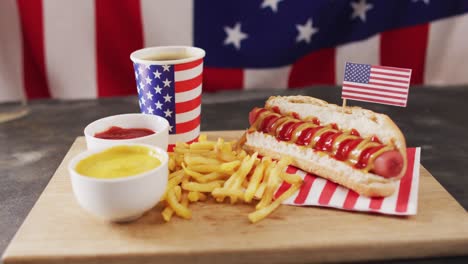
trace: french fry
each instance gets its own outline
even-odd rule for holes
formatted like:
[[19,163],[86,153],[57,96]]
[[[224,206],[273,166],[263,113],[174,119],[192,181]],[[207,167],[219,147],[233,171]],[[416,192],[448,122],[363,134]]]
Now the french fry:
[[171,171],[175,170],[176,164],[175,160],[172,158],[170,158],[168,162],[168,169]]
[[259,186],[261,179],[262,181],[265,166],[265,162],[261,162],[255,169],[253,174],[250,179],[250,181],[246,190],[244,198],[246,202],[251,202],[253,197],[254,197],[255,193]]
[[[203,152],[200,152],[199,155],[203,157],[213,159],[218,160],[217,155],[218,155],[217,152],[213,151],[207,151]],[[219,161],[220,163],[223,161]]]
[[249,183],[248,179],[244,179],[244,180],[241,185],[242,188],[245,189],[247,188]]
[[232,197],[236,197],[243,200],[244,194],[244,193],[242,190],[238,189],[217,188],[213,190],[211,194],[216,198],[219,197],[224,197],[228,196]]
[[190,144],[189,149],[192,150],[213,150],[215,146],[215,143],[211,141],[204,141],[202,142],[197,142]]
[[172,179],[173,178],[184,174],[184,172],[181,168],[180,170],[175,171],[169,174],[169,175],[168,179]]
[[221,151],[217,153],[217,158],[225,162],[229,162],[236,161],[237,159],[236,155],[233,152]]
[[207,196],[206,194],[199,192],[198,191],[198,195],[199,201],[206,201],[208,197]]
[[222,151],[224,146],[224,139],[222,138],[218,138],[215,144],[215,150],[218,151]]
[[[239,170],[233,173],[229,179],[225,182],[223,187],[226,188],[231,188],[231,185],[232,187],[235,181],[238,176],[240,168]],[[245,157],[242,163],[244,163],[247,158],[248,160],[247,156],[246,159]]]
[[194,171],[201,173],[209,173],[219,171],[221,171],[221,166],[224,164],[219,165],[203,164],[200,164],[196,165],[191,165],[189,168]]
[[213,172],[205,175],[204,176],[200,182],[203,183],[214,181],[220,180],[224,180],[226,178],[226,174],[221,173],[217,172]]
[[207,197],[204,193],[192,191],[190,191],[187,196],[189,201],[191,202],[204,201],[208,198]]
[[266,182],[262,182],[259,186],[255,193],[254,197],[259,200],[262,198],[264,191],[265,193],[266,186]]
[[182,185],[189,182],[189,181],[191,177],[190,175],[184,174],[184,178],[183,176],[181,183],[182,183]]
[[236,168],[238,168],[241,163],[241,161],[239,160],[232,160],[234,161],[223,163],[219,166],[218,172],[219,171],[225,173],[230,173],[232,174]]
[[302,183],[302,179],[299,175],[295,174],[290,174],[283,171],[284,172],[280,173],[280,177],[285,181],[290,184]]
[[184,160],[185,163],[189,165],[206,164],[216,165],[220,165],[222,163],[216,159],[212,158],[209,158],[198,155],[185,155]]
[[[254,198],[259,200],[253,213],[249,214],[250,222],[257,222],[264,218],[273,211],[282,203],[277,201],[284,198],[294,188],[298,189],[303,180],[297,175],[285,173],[285,167],[293,161],[289,157],[282,158],[277,162],[273,162],[271,158],[265,157],[261,159],[257,158],[257,152],[249,156],[241,147],[242,143],[229,141],[220,138],[216,141],[208,140],[206,135],[201,135],[196,143],[189,144],[177,142],[173,153],[169,154],[170,160],[168,165],[170,172],[167,190],[163,197],[167,204],[162,213],[164,220],[169,222],[174,214],[189,220],[193,214],[188,207],[190,202],[206,201],[208,192],[217,202],[223,202],[226,197],[230,197],[230,203],[236,203],[239,199],[250,204]],[[294,186],[273,202],[274,193],[283,179]]]
[[281,166],[277,163],[271,171],[271,173],[269,176],[265,191],[263,194],[262,198],[258,204],[256,206],[256,210],[261,209],[265,207],[270,204],[273,198],[274,191],[278,188],[280,182],[280,178],[279,175],[281,171]]
[[167,201],[171,208],[174,210],[175,214],[185,219],[191,219],[192,215],[190,209],[186,206],[179,202],[176,196],[174,189],[169,189],[167,195]]
[[186,167],[185,164],[182,164],[182,167],[185,173],[190,176],[193,177],[196,181],[201,182],[203,177],[204,177],[204,175],[198,172],[194,171],[189,168]]
[[180,165],[183,161],[183,155],[176,155],[175,154],[174,159],[177,165]]
[[200,195],[199,197],[200,192],[190,191],[188,194],[188,200],[191,202],[196,202],[200,199]]
[[249,220],[253,223],[255,223],[265,218],[277,208],[281,205],[282,201],[283,202],[291,196],[300,188],[301,184],[294,184],[285,192],[272,203],[266,207],[251,213],[248,216]]
[[174,187],[174,190],[177,200],[180,201],[182,193],[182,190],[180,186],[178,185]]
[[[162,212],[163,219],[167,222],[171,219],[174,212],[174,211],[167,203],[167,205]],[[177,201],[179,201],[181,200],[181,196],[182,192],[180,186],[178,185],[173,188],[176,196]]]
[[185,149],[189,148],[189,145],[187,143],[183,142],[176,142],[175,147],[183,149],[184,147]]
[[174,147],[174,153],[179,154],[201,154],[207,152],[207,150],[205,149],[198,149],[182,148]]
[[163,218],[166,222],[169,222],[171,219],[174,213],[174,211],[169,205],[165,207],[161,213]]
[[247,153],[243,150],[241,150],[238,155],[238,158],[241,159],[242,159],[247,156]]
[[221,187],[221,186],[224,181],[212,181],[214,182],[205,183],[187,182],[183,182],[182,184],[182,188],[185,190],[189,191],[206,192],[211,192],[215,189]]
[[207,141],[207,135],[205,134],[200,134],[199,139],[198,137],[198,142],[203,142]]
[[258,153],[256,152],[244,163],[242,163],[239,169],[238,177],[236,178],[234,183],[233,184],[233,188],[239,188],[246,177],[250,171],[251,171],[255,161],[257,159]]
[[[178,173],[178,174],[168,180],[168,185],[167,183],[166,191],[163,195],[161,199],[161,201],[166,200],[168,190],[171,189],[175,188],[174,187],[179,185],[182,181],[184,179],[185,173]],[[178,172],[173,172],[176,173]]]

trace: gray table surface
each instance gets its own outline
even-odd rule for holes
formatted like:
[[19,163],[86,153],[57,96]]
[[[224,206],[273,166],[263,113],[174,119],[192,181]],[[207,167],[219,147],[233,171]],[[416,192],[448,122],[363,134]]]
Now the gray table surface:
[[[130,97],[75,101],[37,100],[30,103],[30,114],[20,119],[0,124],[0,253],[2,253],[47,184],[75,138],[83,135],[83,129],[88,123],[105,116],[139,111],[136,97]],[[468,176],[465,170],[468,159],[468,142],[466,138],[468,130],[468,87],[412,87],[410,93],[408,107],[404,108],[357,102],[353,101],[347,104],[361,106],[390,115],[406,136],[408,146],[422,146],[421,162],[434,176],[456,199],[464,208],[468,210]],[[293,95],[298,94],[315,96],[333,103],[341,104],[339,87],[315,87],[298,90],[265,90],[242,92],[234,91],[203,95],[202,118],[202,130],[222,130],[245,129],[248,125],[248,112],[255,106],[262,106],[269,95]],[[385,263],[468,263],[468,257],[459,257],[412,260],[393,260]],[[0,112],[6,107],[0,104]]]

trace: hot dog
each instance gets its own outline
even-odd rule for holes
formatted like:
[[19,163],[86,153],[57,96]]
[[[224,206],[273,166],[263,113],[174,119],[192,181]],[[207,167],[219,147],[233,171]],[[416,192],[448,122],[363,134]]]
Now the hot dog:
[[388,116],[357,107],[348,107],[344,109],[340,107],[315,98],[303,96],[290,96],[286,97],[270,97],[267,101],[264,108],[254,108],[249,115],[250,128],[245,132],[245,142],[243,146],[248,152],[254,152],[277,159],[287,156],[291,157],[295,166],[306,171],[328,179],[351,189],[363,195],[374,197],[382,197],[391,195],[395,190],[395,182],[405,174],[407,164],[405,140],[400,130]]

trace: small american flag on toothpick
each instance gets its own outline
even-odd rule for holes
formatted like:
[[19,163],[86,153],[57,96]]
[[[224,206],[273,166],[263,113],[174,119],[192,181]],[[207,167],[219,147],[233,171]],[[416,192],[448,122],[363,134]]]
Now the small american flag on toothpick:
[[344,80],[342,90],[343,106],[346,106],[346,99],[371,102],[398,106],[402,107],[406,107],[411,76],[411,69],[400,68],[392,67],[378,66],[366,64],[360,64],[347,62],[345,68]]

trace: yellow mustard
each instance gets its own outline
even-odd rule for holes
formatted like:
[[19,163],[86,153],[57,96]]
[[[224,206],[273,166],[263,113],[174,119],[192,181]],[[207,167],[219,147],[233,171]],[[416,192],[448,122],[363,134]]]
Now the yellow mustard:
[[90,177],[102,179],[112,179],[133,176],[154,169],[161,165],[161,161],[156,156],[155,151],[143,146],[116,146],[90,156],[82,160],[76,165],[75,169],[79,174]]

